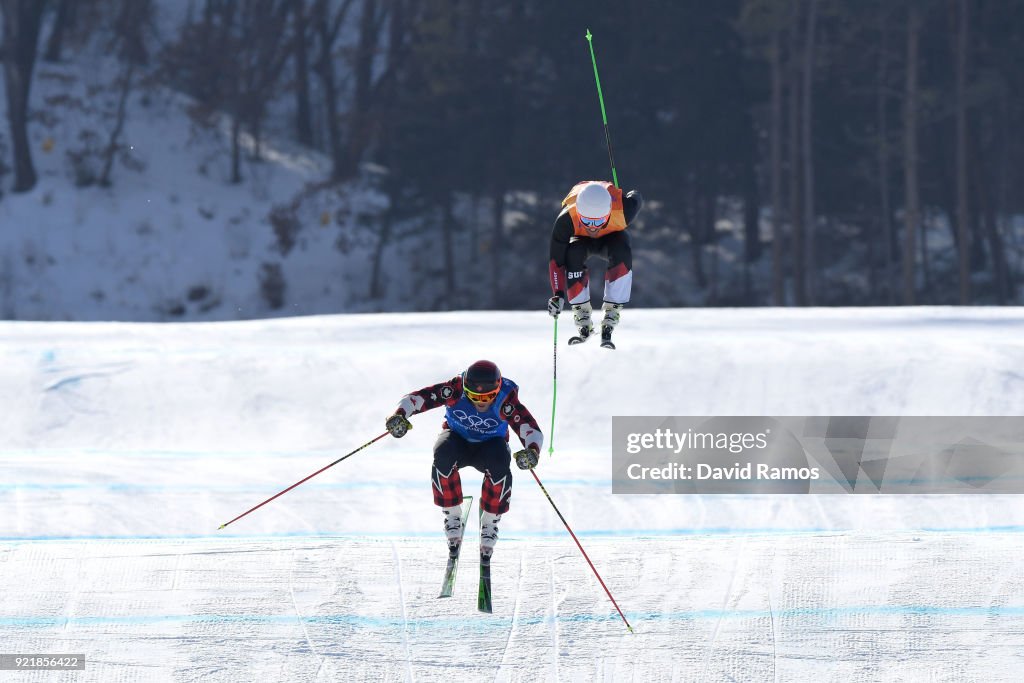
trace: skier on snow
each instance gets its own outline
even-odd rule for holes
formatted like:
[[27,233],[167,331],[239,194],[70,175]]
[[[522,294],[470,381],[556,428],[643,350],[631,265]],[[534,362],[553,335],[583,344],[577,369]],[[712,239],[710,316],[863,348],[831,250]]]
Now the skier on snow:
[[511,454],[508,445],[508,428],[511,424],[525,448],[515,453],[516,466],[525,470],[536,466],[544,438],[535,419],[518,398],[518,385],[503,376],[493,362],[481,360],[474,363],[463,373],[445,382],[429,386],[404,396],[394,414],[386,420],[386,428],[395,438],[401,438],[412,427],[407,417],[445,405],[445,420],[434,448],[432,483],[435,504],[443,509],[444,525],[451,558],[459,555],[464,522],[461,518],[462,491],[459,467],[471,466],[484,474],[481,496],[480,539],[481,563],[488,565],[496,543],[500,518],[508,510],[512,477],[510,468]]
[[591,255],[598,255],[609,261],[605,276],[602,329],[602,346],[614,349],[611,339],[612,332],[619,321],[621,308],[629,302],[632,280],[630,240],[625,228],[635,219],[642,205],[642,196],[636,189],[625,193],[611,183],[602,181],[583,181],[574,186],[562,203],[563,208],[555,222],[551,235],[549,273],[553,295],[548,302],[548,312],[555,318],[563,310],[566,298],[572,308],[579,335],[570,339],[569,344],[583,343],[593,331],[588,272],[586,262]]

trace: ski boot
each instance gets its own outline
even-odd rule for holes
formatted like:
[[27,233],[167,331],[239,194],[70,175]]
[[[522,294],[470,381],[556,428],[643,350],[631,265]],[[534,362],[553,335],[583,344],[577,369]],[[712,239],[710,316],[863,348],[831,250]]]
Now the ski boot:
[[593,324],[591,318],[592,308],[589,301],[582,304],[572,305],[574,320],[578,330],[578,335],[571,337],[568,342],[570,346],[583,343],[589,338],[593,330]]
[[498,523],[502,516],[487,512],[481,509],[480,516],[480,547],[481,563],[485,564],[489,564],[498,538]]
[[601,347],[613,350],[616,348],[611,338],[615,327],[618,323],[620,318],[620,312],[625,304],[619,304],[606,302],[603,304],[604,316],[602,321],[601,334]]
[[448,507],[443,508],[445,533],[449,550],[449,555],[450,559],[455,559],[459,557],[464,530],[464,525],[461,514],[461,505]]

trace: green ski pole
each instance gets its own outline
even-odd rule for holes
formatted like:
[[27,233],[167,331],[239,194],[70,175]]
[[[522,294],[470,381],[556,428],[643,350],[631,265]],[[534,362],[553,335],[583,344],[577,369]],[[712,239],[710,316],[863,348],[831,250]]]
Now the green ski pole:
[[553,391],[551,415],[551,425],[549,435],[549,457],[553,456],[553,441],[555,417],[557,390],[557,359],[558,335],[557,330],[558,322],[558,318],[554,317],[554,334],[553,357]]
[[619,186],[613,154],[611,141],[605,106],[599,77],[597,64],[592,42],[592,35],[588,28],[586,34],[593,66],[596,85],[600,103],[601,111],[612,174],[614,186],[618,188]]

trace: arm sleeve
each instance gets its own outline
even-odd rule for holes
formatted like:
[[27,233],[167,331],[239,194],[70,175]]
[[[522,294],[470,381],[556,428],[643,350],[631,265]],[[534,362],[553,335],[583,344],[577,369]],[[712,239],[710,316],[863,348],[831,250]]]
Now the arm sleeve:
[[566,274],[565,269],[569,244],[574,232],[573,228],[572,219],[567,209],[563,209],[553,226],[550,245],[549,276],[552,294],[566,291]]
[[443,405],[447,405],[458,400],[462,393],[462,376],[456,376],[450,380],[423,388],[403,396],[395,413],[408,416],[434,409]]
[[524,447],[532,449],[539,454],[543,444],[543,435],[536,420],[525,406],[519,401],[517,389],[507,397],[500,411],[502,415],[516,433]]
[[643,205],[643,199],[641,193],[635,189],[626,193],[623,198],[623,212],[627,224],[631,223],[636,217]]

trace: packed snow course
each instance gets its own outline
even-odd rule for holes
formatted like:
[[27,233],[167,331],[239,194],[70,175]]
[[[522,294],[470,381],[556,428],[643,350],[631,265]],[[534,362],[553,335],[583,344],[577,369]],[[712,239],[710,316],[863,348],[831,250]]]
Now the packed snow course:
[[[414,429],[401,441],[387,437],[225,529],[218,526],[374,437],[404,393],[451,377],[477,358],[490,358],[521,386],[521,398],[548,433],[552,400],[552,321],[543,313],[386,314],[198,324],[3,323],[0,328],[0,638],[3,653],[84,653],[85,671],[4,673],[4,680],[147,681],[323,680],[722,681],[1009,681],[1024,668],[1024,507],[1016,496],[753,496],[613,495],[611,491],[611,415],[1024,415],[1024,310],[923,308],[820,310],[626,310],[616,340],[620,350],[566,346],[568,315],[560,319],[554,453],[546,447],[537,472],[636,631],[630,634],[534,480],[519,470],[493,563],[494,614],[476,611],[476,523],[471,522],[454,598],[437,599],[447,551],[429,484],[431,448],[442,418],[440,410],[413,417]],[[463,470],[466,493],[479,494],[480,474]]]

